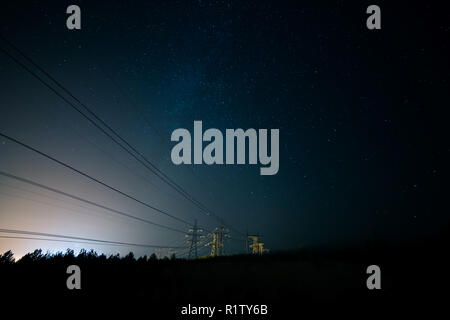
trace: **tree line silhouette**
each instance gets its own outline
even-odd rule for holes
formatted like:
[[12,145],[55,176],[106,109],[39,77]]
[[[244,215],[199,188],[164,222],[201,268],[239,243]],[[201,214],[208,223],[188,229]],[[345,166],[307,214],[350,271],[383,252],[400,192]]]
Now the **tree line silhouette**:
[[[305,303],[326,303],[335,302],[368,305],[394,305],[402,301],[409,304],[429,300],[439,303],[448,296],[441,293],[450,285],[447,275],[450,265],[448,257],[449,232],[447,227],[438,237],[422,238],[400,245],[387,242],[368,243],[364,246],[341,248],[306,248],[262,255],[238,255],[192,260],[178,258],[174,256],[159,259],[155,254],[137,257],[131,252],[123,256],[99,254],[92,250],[82,250],[77,254],[71,249],[53,254],[38,249],[15,260],[13,252],[9,250],[0,255],[0,285],[9,295],[18,299],[44,297],[88,300],[102,298],[118,298],[160,306],[169,305],[167,309],[176,312],[176,306],[188,304],[229,303],[267,303],[281,310],[296,306],[298,301]],[[381,291],[368,290],[366,284],[368,265],[377,264],[381,270]],[[66,270],[69,265],[78,265],[81,270],[81,290],[68,290],[66,286],[67,275]]]
[[149,256],[146,255],[136,258],[133,252],[129,252],[126,256],[121,256],[118,254],[106,256],[105,254],[99,254],[91,248],[91,250],[81,249],[80,251],[76,256],[73,249],[67,249],[66,252],[58,252],[54,254],[49,252],[43,253],[42,249],[37,249],[32,252],[26,254],[16,261],[13,253],[10,249],[3,254],[0,254],[0,264],[6,265],[19,264],[24,264],[39,263],[43,264],[48,263],[82,263],[95,261],[101,263],[120,263],[127,264],[135,262],[141,264],[149,262],[156,262],[157,260],[164,260],[175,259],[177,255],[173,254],[169,257],[165,256],[161,259],[159,259],[155,253],[153,253]]

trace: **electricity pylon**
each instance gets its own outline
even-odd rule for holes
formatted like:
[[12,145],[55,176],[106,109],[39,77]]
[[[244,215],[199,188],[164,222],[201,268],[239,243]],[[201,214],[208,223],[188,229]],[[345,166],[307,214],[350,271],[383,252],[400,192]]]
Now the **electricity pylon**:
[[185,236],[191,238],[187,240],[190,244],[188,259],[192,259],[191,258],[194,253],[196,260],[198,257],[198,249],[197,251],[199,241],[198,238],[203,236],[200,235],[199,237],[199,233],[203,232],[203,230],[197,227],[197,220],[195,219],[194,225],[192,229],[189,229],[189,233]]
[[214,257],[216,256],[220,256],[224,255],[224,247],[225,239],[229,237],[228,232],[229,232],[223,225],[217,228],[211,233],[208,235],[212,238],[211,242],[205,244],[211,246],[211,251],[210,256]]
[[[253,254],[262,254],[269,251],[268,249],[264,248],[264,243],[260,242],[259,240],[259,236],[257,235],[249,235],[247,234],[246,238],[246,242],[247,252],[248,254],[248,248],[250,247],[252,255]],[[252,244],[248,245],[248,240],[250,239],[252,240]]]

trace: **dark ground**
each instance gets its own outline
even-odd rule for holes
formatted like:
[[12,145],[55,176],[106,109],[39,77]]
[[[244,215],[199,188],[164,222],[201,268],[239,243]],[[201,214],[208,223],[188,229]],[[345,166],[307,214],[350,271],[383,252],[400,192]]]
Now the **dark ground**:
[[[392,312],[394,308],[403,314],[413,312],[418,308],[434,310],[444,307],[448,299],[448,233],[437,238],[422,240],[403,246],[378,245],[328,251],[307,249],[301,251],[269,254],[261,256],[229,256],[194,260],[141,258],[136,260],[131,254],[124,258],[99,256],[92,252],[85,252],[76,257],[69,253],[49,256],[37,251],[14,263],[9,263],[7,257],[3,255],[0,267],[0,278],[2,290],[8,292],[8,299],[30,302],[42,300],[51,304],[57,301],[70,304],[75,302],[86,307],[97,307],[100,300],[109,303],[109,310],[138,309],[142,307],[152,314],[159,314],[158,319],[177,318],[201,319],[206,317],[188,317],[179,315],[182,306],[189,304],[205,306],[209,305],[222,306],[226,304],[268,304],[270,317],[257,316],[253,318],[262,319],[270,318],[277,319],[288,312],[301,313],[308,310],[319,313],[325,312],[365,310],[371,314],[375,312]],[[66,267],[72,264],[80,265],[82,290],[67,290],[66,285]],[[368,290],[366,286],[366,267],[375,263],[381,267],[381,290]],[[225,319],[237,317],[226,316]]]

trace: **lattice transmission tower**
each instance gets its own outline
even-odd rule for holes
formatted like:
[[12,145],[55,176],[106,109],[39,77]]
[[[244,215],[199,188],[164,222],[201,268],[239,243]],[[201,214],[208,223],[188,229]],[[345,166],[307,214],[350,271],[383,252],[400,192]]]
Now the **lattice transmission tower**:
[[220,256],[224,255],[225,251],[225,242],[226,238],[229,238],[229,230],[227,229],[222,225],[222,226],[216,228],[213,232],[209,234],[210,239],[211,237],[211,242],[210,242],[205,245],[211,246],[211,249],[210,256],[214,257],[216,256]]
[[197,221],[196,218],[194,224],[193,228],[189,229],[188,234],[184,236],[188,238],[187,242],[190,243],[189,253],[188,255],[188,259],[190,259],[194,256],[197,260],[198,256],[198,248],[199,238],[200,238],[204,237],[200,234],[204,231],[200,227],[199,229],[197,225]]

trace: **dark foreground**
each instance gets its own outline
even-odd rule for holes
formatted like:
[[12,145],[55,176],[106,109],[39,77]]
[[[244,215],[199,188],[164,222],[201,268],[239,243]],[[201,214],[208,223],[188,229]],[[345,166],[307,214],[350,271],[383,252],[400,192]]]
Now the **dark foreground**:
[[[260,256],[232,256],[192,260],[144,258],[135,259],[131,254],[123,258],[99,256],[92,252],[85,252],[77,256],[70,253],[49,256],[37,251],[12,264],[6,255],[0,258],[0,277],[2,292],[8,292],[8,299],[25,303],[43,300],[50,304],[60,301],[67,305],[75,302],[86,307],[97,307],[99,301],[108,301],[111,310],[144,308],[153,315],[159,314],[158,319],[207,319],[209,316],[185,316],[180,314],[183,306],[213,306],[225,308],[226,304],[268,305],[268,316],[230,316],[216,313],[212,319],[233,319],[237,318],[276,319],[289,312],[300,313],[307,309],[317,308],[317,312],[336,310],[353,310],[357,308],[369,312],[395,309],[409,313],[418,308],[430,308],[434,310],[443,306],[447,301],[449,264],[446,258],[448,254],[448,241],[437,239],[433,244],[420,242],[406,247],[383,247],[327,251],[301,251]],[[81,268],[81,290],[68,290],[66,286],[66,268],[74,264]],[[367,266],[377,264],[381,270],[381,290],[369,290],[365,284],[369,276],[366,272]]]

